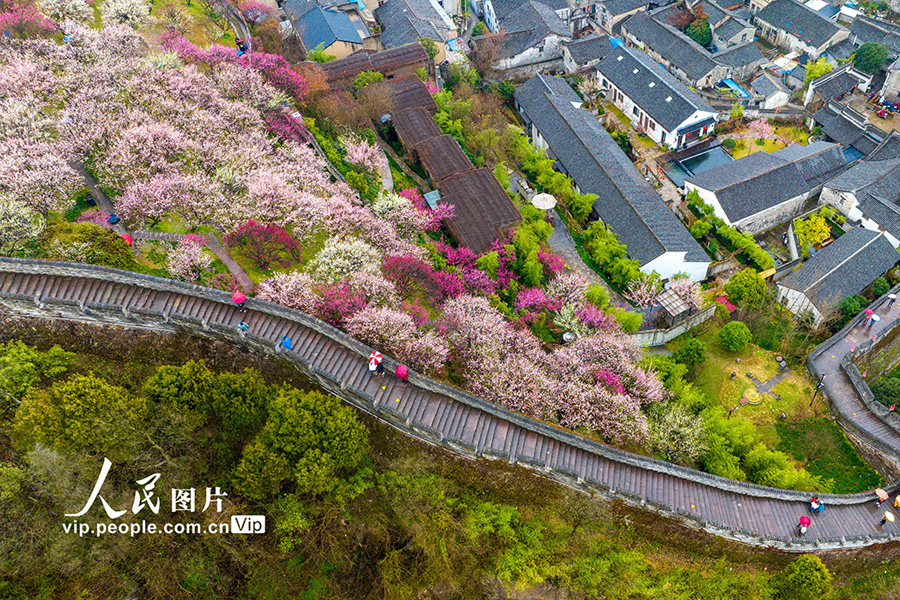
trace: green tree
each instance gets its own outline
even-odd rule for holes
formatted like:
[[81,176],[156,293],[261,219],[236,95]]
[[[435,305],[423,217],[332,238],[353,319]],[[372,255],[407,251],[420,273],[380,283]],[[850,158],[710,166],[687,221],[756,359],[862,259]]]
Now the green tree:
[[419,37],[416,41],[424,48],[429,58],[432,62],[438,54],[439,50],[436,43],[433,39],[426,37]]
[[375,71],[367,70],[361,72],[353,79],[352,84],[355,90],[359,90],[373,83],[376,83],[384,81],[384,76],[381,72]]
[[877,297],[882,295],[889,291],[890,287],[890,284],[886,278],[882,276],[877,278],[872,285],[872,293]]
[[[733,150],[736,148],[737,144],[736,140],[732,138],[725,138],[722,142],[721,146],[729,150]],[[740,104],[735,106],[741,106]]]
[[38,444],[66,452],[85,450],[107,457],[114,462],[124,462],[132,456],[143,435],[147,404],[142,397],[133,397],[123,388],[113,385],[91,373],[87,375],[75,375],[64,381],[56,382],[47,390],[29,394],[16,412],[14,429],[17,445],[22,451],[28,451]]
[[158,368],[156,372],[144,382],[143,388],[146,395],[152,402],[170,405],[183,414],[194,413],[204,422],[206,414],[212,406],[217,386],[217,377],[206,365],[204,360],[199,361],[190,361],[180,366],[167,365]]
[[17,405],[29,390],[40,381],[57,377],[67,371],[75,360],[75,354],[67,352],[56,346],[47,351],[40,351],[17,340],[4,345],[0,344],[0,406]]
[[337,59],[336,55],[328,54],[324,51],[324,44],[320,44],[317,46],[308,53],[308,58],[313,61],[321,64],[329,62]]
[[808,251],[808,247],[822,242],[831,235],[831,231],[830,226],[824,217],[820,214],[816,213],[811,215],[805,219],[797,220],[794,225],[794,232],[797,236],[799,244],[805,255]]
[[725,292],[731,302],[748,306],[761,306],[769,297],[769,290],[764,279],[758,275],[755,269],[750,268],[746,268],[733,276],[730,280],[724,287]]
[[806,73],[805,82],[808,83],[825,75],[833,69],[833,67],[824,56],[818,59],[815,63],[808,63],[806,66]]
[[696,239],[700,239],[709,233],[712,229],[712,224],[708,221],[704,219],[700,219],[693,224],[690,228],[690,232],[692,236]]
[[739,321],[732,321],[727,324],[720,330],[719,335],[720,341],[725,349],[732,352],[736,352],[745,348],[752,338],[752,335],[748,327],[743,323]]
[[674,360],[688,368],[689,373],[693,374],[697,366],[706,361],[708,357],[706,344],[702,341],[696,338],[690,338],[686,343],[673,354]]
[[477,36],[484,35],[490,32],[490,31],[484,22],[479,21],[475,26],[473,30],[473,35]]
[[853,58],[853,63],[856,68],[870,74],[875,73],[881,69],[888,57],[888,48],[880,43],[874,42],[866,42],[859,47],[854,53]]
[[900,402],[900,379],[893,377],[882,377],[871,384],[870,388],[876,400],[887,407]]
[[744,108],[743,104],[736,103],[731,106],[730,117],[732,119],[737,119],[742,117],[744,113]]
[[782,598],[789,598],[793,600],[822,600],[829,597],[833,593],[832,577],[827,568],[819,558],[813,555],[806,554],[799,557],[789,565],[780,575],[777,582]]
[[261,442],[257,440],[245,448],[240,462],[233,473],[233,482],[236,492],[242,497],[259,502],[267,500],[280,492],[285,482],[289,480],[292,474],[290,465],[287,458],[282,454],[271,449]]
[[685,32],[690,37],[700,45],[706,47],[712,42],[712,32],[707,18],[694,20]]
[[49,257],[64,260],[71,260],[126,270],[139,270],[139,266],[127,242],[112,230],[92,223],[78,223],[60,222],[48,228],[50,245],[46,250]]
[[838,313],[839,319],[836,324],[839,329],[852,319],[868,306],[869,302],[864,296],[858,295],[853,295],[842,300],[838,307]]
[[268,409],[269,417],[258,439],[267,448],[285,458],[294,470],[294,478],[299,488],[310,493],[325,492],[333,486],[333,479],[343,471],[356,466],[368,450],[367,430],[357,419],[352,410],[341,405],[336,397],[315,392],[304,393],[294,389],[283,390],[270,403]]

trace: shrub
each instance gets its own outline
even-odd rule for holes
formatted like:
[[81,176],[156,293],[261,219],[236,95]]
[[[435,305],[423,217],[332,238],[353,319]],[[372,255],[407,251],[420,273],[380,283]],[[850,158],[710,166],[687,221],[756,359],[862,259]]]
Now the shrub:
[[730,301],[736,304],[745,304],[751,306],[757,306],[761,305],[768,299],[769,291],[765,281],[757,273],[754,269],[747,268],[734,275],[728,283],[723,288]]
[[871,384],[870,388],[876,400],[886,406],[890,406],[900,401],[900,379],[893,377],[885,377],[875,381]]
[[727,351],[736,352],[745,348],[751,339],[752,335],[748,327],[743,323],[739,321],[731,321],[719,331],[719,338],[723,346]]
[[673,355],[674,360],[679,363],[683,364],[688,367],[689,372],[693,372],[697,366],[707,360],[707,347],[704,342],[696,338],[690,338],[685,345],[678,349]]
[[[734,150],[736,146],[736,142],[733,138],[727,138],[722,141],[721,145],[728,150]],[[738,106],[740,105],[735,105]]]
[[827,568],[818,557],[806,554],[801,556],[791,563],[779,576],[777,582],[781,597],[796,600],[816,600],[829,597],[832,592],[832,577]]
[[890,285],[885,277],[879,277],[873,282],[872,288],[872,292],[876,298],[886,293],[890,289]]
[[128,244],[114,231],[89,223],[69,223],[64,222],[55,224],[49,228],[51,243],[48,253],[51,258],[62,260],[69,260],[127,270],[138,270],[138,265]]
[[250,220],[223,238],[227,246],[238,249],[260,269],[267,269],[271,264],[276,263],[284,267],[289,265],[291,259],[299,261],[301,254],[301,249],[299,245],[286,230],[273,224],[266,225]]

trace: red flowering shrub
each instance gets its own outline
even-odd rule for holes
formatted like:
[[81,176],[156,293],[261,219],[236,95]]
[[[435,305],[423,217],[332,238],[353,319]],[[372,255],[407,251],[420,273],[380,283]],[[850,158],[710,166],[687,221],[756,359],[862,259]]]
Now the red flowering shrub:
[[273,224],[265,225],[251,220],[225,236],[225,243],[230,247],[238,249],[261,269],[265,269],[274,263],[284,266],[290,265],[290,259],[299,260],[301,256],[301,249],[299,245],[290,235],[287,231]]

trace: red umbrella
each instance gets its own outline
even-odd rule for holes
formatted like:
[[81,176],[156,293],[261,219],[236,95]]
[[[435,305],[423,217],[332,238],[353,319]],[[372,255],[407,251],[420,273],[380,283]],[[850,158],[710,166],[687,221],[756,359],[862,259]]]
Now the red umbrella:
[[244,293],[240,292],[235,292],[232,297],[233,302],[236,304],[241,304],[245,302],[246,301],[246,297]]
[[122,234],[121,237],[129,246],[133,244],[133,239],[131,235],[127,234]]
[[408,374],[408,370],[406,366],[402,364],[397,367],[396,371],[396,375],[397,377],[402,379],[406,378]]
[[810,517],[806,516],[801,516],[799,521],[801,525],[808,527],[811,523]]
[[374,350],[369,357],[369,362],[376,364],[380,364],[383,360],[383,354]]
[[865,309],[864,313],[867,317],[871,317],[873,315],[873,311],[872,310],[867,308],[868,309]]

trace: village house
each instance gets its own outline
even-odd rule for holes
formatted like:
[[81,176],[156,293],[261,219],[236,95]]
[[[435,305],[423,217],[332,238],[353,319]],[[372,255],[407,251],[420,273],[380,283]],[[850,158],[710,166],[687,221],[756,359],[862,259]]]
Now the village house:
[[644,53],[636,48],[621,47],[606,55],[597,65],[597,77],[603,89],[607,90],[607,97],[629,117],[638,128],[659,144],[672,148],[679,148],[699,139],[711,132],[718,118],[718,112]]
[[326,53],[341,59],[365,48],[375,49],[378,44],[377,39],[372,36],[362,17],[356,3],[338,4],[333,3],[329,4],[320,3],[315,0],[287,0],[281,6],[291,25],[299,37],[306,52],[320,47]]
[[561,43],[571,41],[573,36],[567,24],[549,5],[535,0],[527,0],[499,19],[499,34],[491,34],[474,38],[473,42],[480,52],[487,52],[496,56],[492,64],[494,69],[506,72],[506,77],[523,77],[532,75],[541,70],[557,71],[563,69],[563,57]]
[[848,29],[830,20],[814,10],[794,0],[776,0],[766,3],[762,0],[751,0],[751,10],[754,14],[761,37],[770,43],[791,52],[808,55],[814,61],[831,47],[849,36]]
[[516,106],[526,124],[526,130],[536,147],[547,149],[547,155],[555,161],[557,170],[571,177],[578,192],[597,194],[591,218],[598,218],[608,225],[626,247],[629,256],[640,263],[642,271],[648,273],[655,271],[665,280],[679,273],[687,273],[695,282],[704,279],[711,261],[709,257],[590,111],[581,108],[581,99],[563,79],[538,75],[517,89],[515,95]]
[[407,75],[413,75],[422,67],[433,74],[434,64],[429,59],[424,49],[417,42],[382,51],[364,50],[345,58],[324,63],[317,66],[330,86],[336,89],[351,89],[353,80],[361,73],[365,71],[374,71],[382,73],[387,81]]
[[884,232],[885,236],[895,248],[900,247],[900,157],[883,160],[862,160],[846,171],[825,184],[820,197],[820,202],[834,207],[853,222],[859,222],[863,227],[878,232]]
[[409,44],[416,43],[419,38],[429,38],[435,41],[438,52],[434,59],[437,64],[446,60],[446,51],[455,49],[460,41],[455,23],[438,0],[387,0],[374,9],[374,17],[382,29],[380,37],[382,45],[386,48],[394,48]]
[[[591,19],[595,18],[599,12],[601,4],[595,0],[540,0],[562,20],[572,35],[577,34],[589,28]],[[504,22],[511,14],[517,11],[531,0],[483,0],[483,13],[479,11],[478,14],[482,14],[485,23],[491,32],[512,31]],[[515,27],[521,27],[521,23],[517,23]]]
[[869,122],[866,115],[857,111],[850,107],[831,101],[812,115],[812,122],[821,128],[824,139],[841,144],[848,158],[848,162],[868,156],[875,151],[888,135],[875,125]]
[[[713,86],[723,79],[746,80],[759,69],[765,59],[753,41],[753,28],[746,40],[724,47],[716,47],[716,52],[706,49],[668,22],[672,12],[669,6],[654,11],[637,13],[622,24],[621,35],[628,45],[640,48],[687,85],[699,89]],[[728,21],[745,22],[734,17],[727,17]],[[740,33],[737,38],[743,37],[746,33]]]
[[805,202],[821,189],[823,184],[846,168],[846,159],[839,145],[820,141],[807,145],[792,145],[772,153],[758,152],[687,178],[684,183],[686,192],[696,191],[705,202],[713,207],[715,214],[727,223],[747,233],[756,234],[788,221],[799,214]]
[[564,68],[567,73],[585,72],[592,68],[607,54],[614,50],[609,37],[603,34],[592,34],[573,41],[560,43]]
[[777,282],[779,301],[796,315],[811,314],[814,324],[818,325],[828,320],[836,311],[843,299],[862,292],[876,279],[894,266],[900,256],[883,233],[857,227],[852,229],[818,252],[800,267]]

